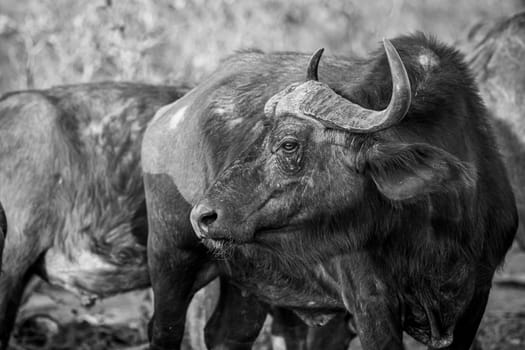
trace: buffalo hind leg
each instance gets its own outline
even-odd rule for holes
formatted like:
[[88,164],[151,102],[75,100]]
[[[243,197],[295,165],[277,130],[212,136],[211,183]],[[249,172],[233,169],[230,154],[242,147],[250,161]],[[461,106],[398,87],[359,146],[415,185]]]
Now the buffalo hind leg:
[[205,328],[205,341],[208,349],[219,350],[250,350],[263,325],[269,308],[264,304],[260,302],[252,295],[243,295],[239,288],[233,285],[225,278],[221,278],[220,283],[220,294],[218,303],[212,315]]
[[0,274],[0,350],[4,350],[8,348],[9,339],[15,323],[16,317],[22,296],[28,281],[34,273],[33,268],[36,262],[43,252],[44,249],[38,240],[33,241],[29,239],[32,235],[23,234],[14,229],[12,229],[6,239],[3,257],[2,271]]

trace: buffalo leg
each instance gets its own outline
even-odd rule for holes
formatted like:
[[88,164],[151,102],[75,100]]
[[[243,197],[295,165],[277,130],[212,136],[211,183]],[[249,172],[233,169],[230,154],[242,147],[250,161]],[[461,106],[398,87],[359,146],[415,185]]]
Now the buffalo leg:
[[350,343],[357,335],[350,327],[345,315],[341,314],[336,316],[325,325],[321,327],[313,327],[309,329],[307,339],[307,349],[311,350],[320,349],[347,350]]
[[154,314],[150,324],[150,349],[179,349],[184,333],[184,329],[187,309],[193,296],[194,284],[194,276],[198,274],[201,263],[199,256],[184,256],[182,251],[171,250],[171,254],[179,256],[177,258],[172,257],[168,259],[159,259],[159,257],[149,258],[150,275],[154,296]]
[[[26,285],[33,273],[31,270],[37,260],[44,250],[41,243],[31,234],[27,233],[22,233],[13,227],[7,237],[4,249],[2,271],[0,274],[0,350],[7,349],[10,336],[13,329],[20,302]],[[36,239],[31,241],[30,237]]]
[[272,335],[273,350],[285,349],[288,350],[302,350],[307,349],[307,339],[309,327],[291,311],[286,309],[275,307],[272,311],[273,320],[271,329]]
[[[469,305],[462,316],[457,323],[454,332],[454,340],[450,346],[442,349],[451,350],[469,350],[473,342],[485,311],[488,300],[490,290],[485,290],[487,291],[478,292]],[[430,346],[429,349],[433,349]]]
[[274,308],[272,312],[273,317],[272,328],[272,336],[273,350],[285,349],[288,350],[310,350],[321,349],[346,350],[352,340],[357,335],[349,327],[344,314],[337,315],[326,324],[320,327],[309,327],[296,315],[292,311],[281,308]]
[[169,177],[161,175],[145,174],[144,178],[148,215],[148,265],[152,287],[154,294],[154,314],[150,324],[150,349],[179,349],[183,338],[186,315],[187,309],[195,291],[198,276],[204,267],[206,259],[206,255],[194,235],[189,222],[190,205],[184,200]]
[[205,328],[205,341],[208,349],[250,350],[264,323],[268,311],[266,306],[258,301],[253,295],[242,295],[241,291],[235,286],[228,282],[226,278],[221,278],[220,297],[217,305],[212,315]]
[[299,350],[306,349],[310,350],[321,349],[346,350],[352,340],[356,337],[356,333],[351,330],[344,314],[340,314],[331,319],[328,323],[323,326],[317,327],[309,327],[296,315],[291,311],[280,308],[274,308],[272,312],[273,317],[272,330],[272,336],[274,343],[274,350],[282,349],[291,350]]

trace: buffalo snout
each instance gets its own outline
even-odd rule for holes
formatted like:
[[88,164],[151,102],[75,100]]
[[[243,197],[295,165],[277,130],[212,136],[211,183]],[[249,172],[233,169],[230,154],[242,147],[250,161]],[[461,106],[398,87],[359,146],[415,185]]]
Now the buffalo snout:
[[227,203],[219,202],[220,203],[203,200],[193,207],[190,214],[190,220],[194,231],[199,240],[222,242],[227,242],[231,244],[243,244],[253,241],[254,233],[253,221],[245,218],[237,212],[232,209]]
[[210,231],[212,231],[214,223],[217,221],[219,215],[217,210],[213,209],[210,205],[204,203],[200,203],[193,207],[190,216],[191,224],[198,238],[200,239],[215,238],[210,236]]

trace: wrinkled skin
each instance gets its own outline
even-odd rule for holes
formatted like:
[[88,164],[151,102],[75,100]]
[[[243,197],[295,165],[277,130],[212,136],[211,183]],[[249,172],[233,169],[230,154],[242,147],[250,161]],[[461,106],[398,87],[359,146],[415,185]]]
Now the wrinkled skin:
[[[412,281],[396,281],[390,279],[409,267],[409,261],[402,261],[402,271],[387,270],[377,274],[378,266],[388,266],[389,253],[387,249],[397,244],[388,239],[378,247],[382,254],[363,248],[375,240],[385,240],[381,235],[387,228],[363,227],[373,216],[373,208],[367,208],[362,201],[365,191],[375,185],[381,188],[391,186],[390,181],[384,184],[380,174],[372,173],[373,182],[359,175],[374,165],[354,165],[364,161],[340,144],[331,141],[345,136],[332,131],[319,130],[313,124],[291,117],[278,121],[263,133],[269,135],[258,144],[252,145],[246,155],[223,172],[196,207],[214,208],[218,217],[207,225],[207,237],[203,241],[209,248],[214,249],[232,264],[254,269],[238,275],[233,273],[233,279],[270,304],[299,307],[313,301],[316,305],[312,309],[345,307],[357,318],[362,342],[371,342],[370,346],[381,348],[378,340],[388,344],[388,348],[400,346],[400,308],[406,308],[404,326],[416,338],[426,343],[450,342],[458,316],[473,297],[474,281],[471,277],[473,271],[465,257],[458,252],[448,253],[442,263],[426,266],[429,277],[414,286]],[[395,151],[400,152],[429,153],[424,161],[444,162],[448,168],[445,180],[460,187],[470,176],[453,158],[427,146],[419,145]],[[327,271],[313,281],[294,281],[296,274],[303,276],[310,272],[298,266],[310,266],[309,261],[316,261]],[[393,333],[378,339],[377,333],[372,337],[365,333],[373,327],[378,318],[383,319],[387,328],[393,328]],[[408,189],[385,189],[387,193],[395,192],[398,197],[401,191],[411,191],[424,178],[408,179],[416,184],[407,184]],[[276,280],[274,273],[260,268],[266,266],[292,266],[279,272],[285,275]],[[322,285],[334,285],[329,290],[331,295],[340,295],[341,299],[326,299]],[[305,283],[319,283],[308,288],[314,292],[301,296]],[[432,178],[419,191],[426,191],[438,182]],[[416,290],[398,297],[398,291],[408,288]],[[258,286],[262,279],[267,286],[261,293]],[[425,172],[440,170],[424,168],[418,170],[425,176]],[[328,213],[335,213],[334,217],[322,222]],[[298,250],[294,245],[311,248],[307,251]],[[259,262],[251,268],[250,261],[255,258]],[[228,189],[243,188],[242,194]],[[432,335],[437,339],[429,339],[429,321]],[[349,214],[340,213],[341,208],[345,208]],[[287,280],[299,283],[299,288]],[[277,293],[266,288],[278,288]],[[445,218],[453,213],[442,213]],[[410,156],[395,154],[401,158]],[[417,215],[415,209],[409,215]],[[352,286],[358,290],[348,290]],[[356,252],[349,256],[348,251]]]
[[[229,324],[239,319],[237,329],[209,334],[208,339],[222,339],[222,343],[207,344],[212,348],[249,348],[270,305],[284,308],[311,326],[327,324],[334,317],[351,318],[364,349],[402,349],[403,329],[432,348],[469,349],[484,311],[494,270],[501,262],[514,237],[517,223],[516,210],[510,187],[486,120],[484,110],[458,53],[417,35],[394,41],[411,79],[412,101],[407,117],[397,126],[370,134],[355,134],[317,121],[315,117],[298,114],[264,115],[266,101],[293,83],[302,83],[307,60],[304,55],[247,53],[230,58],[206,81],[176,103],[159,112],[145,134],[142,151],[150,234],[148,249],[151,279],[155,295],[155,314],[151,328],[151,349],[178,348],[182,337],[185,311],[193,293],[213,274],[233,282],[224,304],[234,305],[239,293],[250,298],[243,308],[223,308],[212,317],[214,324]],[[320,64],[319,79],[349,100],[374,109],[383,109],[391,95],[391,82],[384,54],[361,61],[325,60]],[[219,258],[211,265],[204,251],[199,251],[199,240]]]

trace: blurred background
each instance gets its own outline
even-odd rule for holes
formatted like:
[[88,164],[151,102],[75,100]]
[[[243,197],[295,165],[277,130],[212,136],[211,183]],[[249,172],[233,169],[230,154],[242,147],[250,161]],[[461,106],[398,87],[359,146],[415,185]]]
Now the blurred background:
[[[0,0],[0,94],[13,90],[43,88],[61,84],[115,80],[163,84],[178,82],[196,83],[213,70],[222,58],[240,49],[255,48],[267,51],[276,50],[312,52],[323,46],[329,54],[365,56],[370,50],[377,48],[382,38],[419,31],[432,34],[443,41],[468,51],[467,37],[473,28],[488,27],[498,19],[525,10],[525,0],[492,1],[488,0],[411,0],[359,1],[353,0],[89,0]],[[101,349],[116,348],[139,349],[146,340],[146,325],[151,313],[151,294],[147,291],[131,293],[100,302],[94,308],[84,309],[78,300],[64,292],[35,283],[37,290],[20,311],[18,328],[12,343],[13,349]],[[525,301],[520,291],[513,294],[496,294],[492,308],[499,318],[489,318],[480,334],[497,345],[483,349],[523,349],[525,345],[518,338],[525,334],[525,326],[510,322],[515,328],[500,330],[500,316],[508,317],[505,310],[525,310]],[[188,316],[189,330],[202,330],[207,313],[214,302],[201,293],[197,296]],[[260,338],[256,349],[271,349],[267,331]],[[185,341],[186,346],[200,349],[202,338],[190,338]],[[499,338],[505,338],[510,347],[502,347]],[[359,349],[357,343],[351,349]]]
[[377,46],[382,38],[418,31],[432,33],[445,42],[454,43],[460,41],[474,24],[490,22],[496,18],[517,12],[525,7],[524,0],[465,0],[461,1],[401,0],[369,1],[344,0],[91,0],[0,0],[0,93],[13,89],[42,88],[60,84],[109,80],[128,80],[155,83],[169,83],[175,81],[195,82],[214,69],[221,58],[239,49],[252,48],[311,52],[320,47],[325,47],[328,53],[346,55],[352,54],[363,55]]

